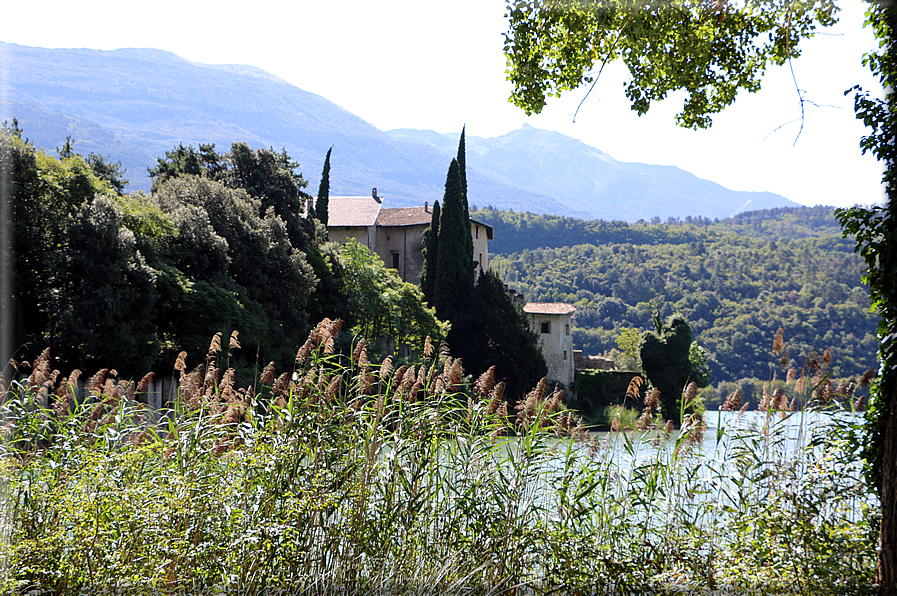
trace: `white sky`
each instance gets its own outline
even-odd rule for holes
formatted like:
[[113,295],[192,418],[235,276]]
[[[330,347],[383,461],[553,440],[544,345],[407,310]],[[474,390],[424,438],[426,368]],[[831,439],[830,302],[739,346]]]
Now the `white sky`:
[[804,130],[794,147],[800,113],[795,86],[786,67],[768,73],[760,93],[743,96],[715,120],[712,130],[696,132],[676,127],[673,118],[683,102],[674,98],[655,106],[641,119],[631,112],[623,92],[625,68],[608,68],[573,123],[572,115],[586,90],[578,90],[550,101],[543,114],[529,118],[507,101],[511,88],[506,81],[502,34],[506,31],[504,0],[381,0],[296,0],[292,2],[163,0],[141,3],[104,0],[52,0],[37,2],[10,2],[0,11],[7,26],[0,33],[0,40],[29,46],[110,49],[146,46],[170,51],[192,61],[214,64],[230,63],[255,65],[301,88],[331,100],[383,130],[406,127],[457,133],[466,122],[468,136],[496,137],[527,123],[575,137],[621,161],[674,165],[735,190],[771,191],[803,204],[847,205],[882,201],[880,165],[870,156],[861,157],[858,142],[866,129],[853,117],[852,100],[842,93],[856,83],[880,90],[859,59],[874,43],[870,29],[863,27],[864,1],[843,0],[840,24],[809,42],[794,67],[798,83],[818,108],[808,105]]

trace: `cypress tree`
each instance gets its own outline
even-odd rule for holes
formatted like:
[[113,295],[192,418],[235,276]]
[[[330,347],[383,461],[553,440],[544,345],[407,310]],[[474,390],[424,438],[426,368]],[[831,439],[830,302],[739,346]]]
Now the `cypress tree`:
[[[468,231],[470,230],[470,222],[468,198],[467,194],[468,190],[466,174],[466,144],[465,139],[466,125],[462,130],[459,143],[457,160],[459,164],[460,171],[463,211],[463,215]],[[470,262],[474,263],[474,249],[472,239],[468,233],[467,240],[464,245],[465,255],[465,259]],[[472,265],[475,272],[476,264]]]
[[438,241],[437,268],[433,296],[433,301],[439,319],[453,321],[464,312],[470,301],[474,284],[474,272],[472,260],[468,258],[466,244],[472,244],[469,219],[464,218],[462,182],[458,160],[453,158],[448,172],[438,232]]
[[474,299],[463,321],[453,322],[449,337],[453,355],[462,358],[465,370],[476,377],[495,364],[497,379],[507,383],[505,399],[512,404],[535,386],[541,378],[547,375],[547,366],[536,335],[532,330],[527,316],[508,294],[500,278],[491,270],[479,276],[474,294]]
[[436,278],[439,240],[440,204],[436,201],[433,208],[430,227],[424,231],[423,238],[423,248],[422,253],[424,265],[420,275],[420,286],[429,306],[433,307],[435,282]]
[[328,212],[329,204],[329,187],[330,159],[332,150],[331,146],[326,155],[322,175],[318,191],[314,214],[323,225],[327,227],[329,218]]

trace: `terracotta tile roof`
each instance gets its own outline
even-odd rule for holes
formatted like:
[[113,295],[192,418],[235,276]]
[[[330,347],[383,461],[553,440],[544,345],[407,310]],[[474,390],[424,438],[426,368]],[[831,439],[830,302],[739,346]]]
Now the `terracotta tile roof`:
[[420,207],[381,209],[377,221],[378,226],[399,226],[422,225],[430,225],[432,216],[432,209]]
[[328,205],[328,227],[354,227],[359,226],[363,227],[375,225],[383,204],[370,196],[350,196],[345,197],[330,197]]
[[531,314],[542,314],[559,315],[570,314],[576,311],[576,309],[573,305],[565,303],[527,303],[524,307],[524,312]]

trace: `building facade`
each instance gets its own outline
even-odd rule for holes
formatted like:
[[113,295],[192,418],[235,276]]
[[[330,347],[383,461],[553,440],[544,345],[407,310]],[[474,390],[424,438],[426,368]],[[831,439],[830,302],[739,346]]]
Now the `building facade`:
[[558,381],[569,387],[574,379],[574,368],[573,343],[571,327],[572,323],[572,316],[576,309],[572,305],[563,303],[527,303],[524,307],[524,312],[529,316],[532,327],[539,339],[539,343],[548,367],[548,380]]
[[[374,188],[370,197],[330,197],[328,208],[328,231],[330,240],[342,244],[352,237],[379,256],[388,267],[395,269],[403,281],[417,284],[423,267],[423,233],[431,224],[432,210],[427,202],[421,207],[383,209],[381,198]],[[474,256],[483,272],[488,271],[489,263],[488,241],[494,237],[493,227],[471,218],[471,232],[474,248]]]

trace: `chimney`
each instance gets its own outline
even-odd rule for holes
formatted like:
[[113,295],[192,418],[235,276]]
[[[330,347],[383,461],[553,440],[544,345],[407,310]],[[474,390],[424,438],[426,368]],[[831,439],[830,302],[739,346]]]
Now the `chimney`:
[[428,201],[425,201],[425,212],[429,212],[428,205]]
[[372,196],[375,200],[375,201],[379,203],[381,202],[378,196],[377,188],[375,186],[372,190]]

